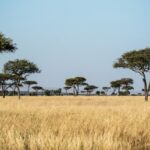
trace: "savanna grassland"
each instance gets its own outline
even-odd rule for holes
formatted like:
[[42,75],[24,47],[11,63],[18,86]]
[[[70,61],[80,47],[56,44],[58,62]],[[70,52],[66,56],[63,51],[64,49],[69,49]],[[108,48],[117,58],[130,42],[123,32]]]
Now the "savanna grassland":
[[15,97],[8,97],[4,100],[5,99],[0,98],[0,149],[3,150],[73,150],[146,150],[150,150],[150,102],[144,102],[144,97],[111,97],[106,97],[23,97],[20,101]]

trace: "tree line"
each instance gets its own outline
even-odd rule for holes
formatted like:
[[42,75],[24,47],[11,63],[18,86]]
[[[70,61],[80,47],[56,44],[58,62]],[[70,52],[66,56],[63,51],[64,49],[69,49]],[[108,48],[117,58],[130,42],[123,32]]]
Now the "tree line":
[[[4,99],[8,92],[8,89],[12,89],[11,90],[14,96],[17,92],[17,94],[20,100],[21,91],[20,93],[20,87],[27,86],[27,91],[28,95],[31,95],[31,91],[30,93],[31,88],[35,91],[34,95],[38,95],[38,91],[42,91],[44,96],[45,95],[62,95],[62,90],[61,88],[56,90],[46,90],[42,87],[38,85],[37,81],[28,80],[28,78],[31,74],[40,73],[41,71],[36,64],[28,60],[22,59],[18,59],[14,60],[11,60],[5,63],[3,67],[3,71],[0,74],[0,83],[1,93]],[[78,96],[80,93],[88,95],[91,95],[94,91],[96,92],[97,95],[108,95],[108,94],[111,88],[113,90],[110,95],[130,95],[130,91],[134,89],[133,84],[133,79],[129,78],[122,78],[118,80],[114,81],[112,81],[108,87],[103,87],[101,91],[95,91],[98,88],[97,86],[93,85],[87,83],[87,79],[84,77],[72,77],[74,78],[69,78],[65,80],[65,85],[64,90],[66,91],[66,95],[69,95],[68,91],[72,88],[72,93],[70,94]],[[143,83],[144,85],[143,90],[145,97],[145,101],[148,101],[148,99],[150,88],[150,82],[147,81],[147,77],[146,76],[150,71],[150,48],[145,48],[138,50],[134,50],[124,53],[113,65],[114,68],[118,68],[129,69],[139,74],[142,78]],[[16,45],[11,38],[7,38],[3,33],[0,33],[0,53],[9,52],[13,53],[17,50],[17,46]],[[81,92],[81,87],[82,87],[82,91]]]
[[68,90],[72,89],[73,93],[70,94],[78,96],[80,91],[80,87],[82,87],[81,93],[88,95],[90,95],[95,91],[95,95],[130,95],[131,92],[130,91],[134,89],[133,84],[133,79],[129,78],[124,78],[117,80],[111,82],[110,85],[111,86],[106,86],[102,87],[101,91],[96,91],[94,90],[98,89],[98,87],[94,85],[89,84],[85,81],[87,81],[87,79],[83,77],[76,77],[72,78],[66,79],[65,84],[66,86],[64,88],[66,91],[66,95],[69,95]]

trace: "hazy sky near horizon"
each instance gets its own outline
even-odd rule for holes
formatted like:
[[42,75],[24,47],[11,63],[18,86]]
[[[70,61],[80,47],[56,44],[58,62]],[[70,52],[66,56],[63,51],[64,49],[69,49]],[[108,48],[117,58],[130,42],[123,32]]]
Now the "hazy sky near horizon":
[[0,64],[1,66],[6,62],[17,58],[22,59],[22,58],[30,60],[37,64],[42,71],[41,74],[34,75],[29,79],[37,80],[39,84],[47,88],[52,88],[63,87],[64,81],[67,78],[77,76],[85,76],[88,80],[89,83],[94,84],[100,87],[105,86],[109,86],[110,81],[124,77],[128,77],[135,78],[135,82],[136,90],[140,90],[141,88],[142,81],[140,76],[128,70],[118,69],[113,69],[112,66],[113,62],[125,52],[131,50],[144,48],[150,46],[150,8],[149,10],[150,0],[10,0],[0,0],[0,32],[4,33],[7,37],[11,37],[17,45],[18,49],[14,54],[0,54]]

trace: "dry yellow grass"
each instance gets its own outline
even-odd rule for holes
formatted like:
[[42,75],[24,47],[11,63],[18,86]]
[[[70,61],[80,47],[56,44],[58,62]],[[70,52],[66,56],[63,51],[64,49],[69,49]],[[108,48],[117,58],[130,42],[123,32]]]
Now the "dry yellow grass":
[[150,149],[150,102],[144,102],[144,97],[119,97],[114,97],[23,97],[20,101],[15,97],[8,97],[4,100],[0,97],[0,150],[24,150],[22,149],[31,150],[146,150]]

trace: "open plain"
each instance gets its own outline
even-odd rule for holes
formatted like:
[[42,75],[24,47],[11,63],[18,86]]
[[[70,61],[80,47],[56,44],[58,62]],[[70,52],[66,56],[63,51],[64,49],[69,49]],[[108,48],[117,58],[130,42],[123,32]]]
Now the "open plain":
[[75,150],[141,150],[150,149],[150,103],[144,101],[144,97],[133,97],[129,96],[125,97],[117,96],[112,97],[110,96],[89,97],[83,96],[76,97],[66,96],[60,97],[23,97],[19,100],[15,97],[8,97],[5,99],[0,98],[0,149],[5,150]]

